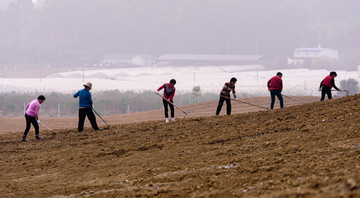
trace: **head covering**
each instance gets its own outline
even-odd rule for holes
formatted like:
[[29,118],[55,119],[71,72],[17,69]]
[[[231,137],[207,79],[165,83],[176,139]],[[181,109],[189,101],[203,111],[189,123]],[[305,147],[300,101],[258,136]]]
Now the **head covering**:
[[88,82],[85,84],[83,85],[90,88],[92,88],[92,83]]

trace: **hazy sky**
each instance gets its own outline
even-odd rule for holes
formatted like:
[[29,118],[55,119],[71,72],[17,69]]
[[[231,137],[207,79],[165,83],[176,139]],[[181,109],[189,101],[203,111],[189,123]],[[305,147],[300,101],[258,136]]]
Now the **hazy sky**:
[[[0,0],[0,8],[6,8],[11,2],[15,2],[19,0]],[[33,3],[35,3],[39,0],[32,0]]]
[[[291,57],[295,48],[320,46],[339,50],[340,62],[330,62],[339,67],[347,66],[353,68],[359,64],[360,42],[358,38],[360,27],[359,0],[340,1],[336,0],[206,0],[199,1],[189,0],[174,1],[168,0],[48,0],[46,6],[42,6],[45,0],[36,0],[35,10],[31,4],[31,0],[0,0],[0,7],[3,8],[11,2],[17,2],[7,10],[0,9],[0,64],[13,64],[26,63],[41,64],[58,63],[65,64],[92,63],[97,62],[106,54],[148,54],[156,57],[165,54],[226,54],[249,55],[257,54],[266,57],[269,65],[285,65],[287,58]],[[330,65],[325,59],[320,65]]]

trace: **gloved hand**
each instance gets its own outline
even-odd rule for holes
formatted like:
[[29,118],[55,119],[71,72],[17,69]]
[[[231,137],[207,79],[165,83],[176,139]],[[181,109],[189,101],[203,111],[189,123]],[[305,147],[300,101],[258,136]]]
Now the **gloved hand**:
[[155,94],[159,94],[159,91],[155,91]]
[[40,124],[40,120],[37,120],[37,123]]

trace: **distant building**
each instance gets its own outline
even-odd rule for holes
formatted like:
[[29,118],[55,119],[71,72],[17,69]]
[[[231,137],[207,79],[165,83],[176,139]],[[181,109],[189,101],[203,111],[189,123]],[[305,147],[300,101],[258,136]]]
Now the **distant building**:
[[151,66],[155,64],[155,58],[149,55],[145,55],[127,54],[108,54],[103,56],[101,62],[100,60],[100,65],[103,66],[110,66],[114,65],[127,66]]
[[288,64],[301,65],[303,65],[305,61],[310,60],[310,61],[317,58],[321,58],[324,57],[333,59],[337,60],[338,58],[338,51],[333,49],[326,48],[322,48],[319,44],[318,48],[297,48],[293,50],[293,58],[288,58]]
[[177,66],[205,66],[232,65],[242,65],[257,64],[259,60],[264,56],[260,55],[222,55],[216,54],[212,55],[206,54],[208,55],[190,54],[165,54],[157,58],[158,65],[159,64],[161,64]]

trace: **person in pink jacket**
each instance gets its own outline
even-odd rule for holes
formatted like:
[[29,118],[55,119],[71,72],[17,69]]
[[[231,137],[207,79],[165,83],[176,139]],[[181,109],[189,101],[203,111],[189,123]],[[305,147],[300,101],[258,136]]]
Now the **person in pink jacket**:
[[33,127],[34,125],[35,131],[35,136],[37,140],[39,140],[44,139],[39,136],[39,125],[40,121],[38,117],[38,113],[40,109],[40,104],[41,104],[45,101],[45,97],[42,95],[41,95],[38,97],[39,98],[32,101],[26,105],[26,111],[25,115],[26,121],[26,128],[22,137],[22,141],[27,141],[26,137],[30,129],[32,123]]

